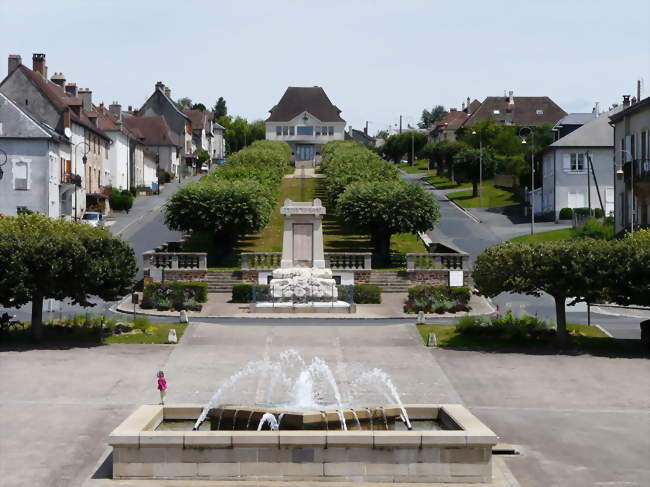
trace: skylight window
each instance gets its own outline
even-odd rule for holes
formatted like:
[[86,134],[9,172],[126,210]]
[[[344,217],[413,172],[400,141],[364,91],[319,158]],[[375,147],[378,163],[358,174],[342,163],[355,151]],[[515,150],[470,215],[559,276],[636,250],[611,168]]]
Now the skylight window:
[[541,109],[537,109],[536,111],[536,115],[539,116],[540,116],[544,115],[544,111]]
[[498,115],[500,114],[500,110],[496,109],[494,111],[493,109],[493,113],[494,115]]

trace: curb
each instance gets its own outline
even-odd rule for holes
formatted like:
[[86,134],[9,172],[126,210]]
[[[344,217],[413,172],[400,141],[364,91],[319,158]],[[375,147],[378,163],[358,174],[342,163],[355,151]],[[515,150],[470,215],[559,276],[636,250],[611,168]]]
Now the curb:
[[431,184],[426,181],[421,180],[423,185],[430,188],[426,189],[437,191],[439,192],[438,195],[440,198],[445,200],[450,203],[460,211],[477,223],[484,223],[469,211],[454,201],[449,198],[446,193],[442,193],[438,188]]
[[605,329],[604,329],[601,325],[595,324],[591,326],[593,326],[597,327],[597,328],[609,337],[611,338],[615,338],[614,337],[610,332]]

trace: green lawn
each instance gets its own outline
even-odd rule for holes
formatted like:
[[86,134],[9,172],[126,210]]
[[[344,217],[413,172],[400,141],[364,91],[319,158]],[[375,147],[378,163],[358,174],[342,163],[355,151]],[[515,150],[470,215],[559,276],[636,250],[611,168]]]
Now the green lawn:
[[471,183],[465,183],[453,182],[449,179],[443,175],[433,174],[433,170],[431,174],[423,179],[428,182],[440,190],[455,189],[459,189],[471,187]]
[[[462,335],[456,332],[456,325],[424,324],[418,324],[417,327],[424,343],[427,343],[429,332],[436,333],[438,347],[493,349],[518,348],[526,349],[543,348],[558,348],[554,340],[539,340],[535,341],[521,340],[508,340],[496,337],[483,337]],[[569,341],[568,348],[582,350],[605,351],[619,347],[618,342],[605,334],[598,327],[579,324],[568,324],[567,327],[571,335]]]
[[414,174],[417,173],[425,173],[429,172],[428,166],[429,162],[427,159],[422,159],[414,161],[412,167],[407,163],[400,163],[396,165],[399,168],[408,173]]
[[563,240],[572,239],[573,229],[569,228],[567,229],[560,229],[537,233],[530,235],[531,234],[524,235],[510,239],[511,242],[522,242],[526,243],[533,242],[541,242]]
[[176,330],[177,337],[179,342],[185,330],[188,325],[185,323],[168,323],[158,322],[151,325],[155,328],[155,332],[146,334],[140,332],[108,336],[104,341],[105,343],[116,344],[166,344],[169,331],[172,328]]
[[472,197],[472,189],[462,191],[454,192],[447,195],[450,199],[462,206],[468,208],[491,207],[495,207],[511,205],[521,203],[517,194],[509,190],[497,187],[495,187],[493,181],[484,181],[483,188],[482,205],[479,197]]

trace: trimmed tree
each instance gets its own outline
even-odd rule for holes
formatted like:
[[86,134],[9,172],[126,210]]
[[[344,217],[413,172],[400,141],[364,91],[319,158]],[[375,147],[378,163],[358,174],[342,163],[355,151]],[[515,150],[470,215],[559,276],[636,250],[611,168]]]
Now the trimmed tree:
[[[568,298],[573,298],[573,304],[581,301],[592,302],[606,301],[617,295],[623,300],[623,294],[636,295],[648,288],[649,271],[641,263],[644,257],[650,259],[650,253],[647,249],[634,255],[632,247],[625,242],[612,242],[589,239],[537,243],[510,243],[493,246],[486,249],[476,258],[473,274],[474,282],[480,293],[491,298],[503,292],[517,293],[537,296],[546,293],[553,297],[555,302],[558,340],[563,344],[567,337],[565,303]],[[645,281],[645,287],[639,285],[640,280]],[[631,279],[638,279],[633,286]],[[644,274],[643,280],[639,274]]]
[[88,299],[94,296],[109,301],[115,300],[131,291],[133,280],[137,270],[135,257],[132,249],[125,241],[114,237],[106,230],[49,218],[42,215],[35,214],[12,217],[0,217],[0,304],[5,307],[19,307],[32,302],[31,330],[35,342],[42,339],[42,312],[43,300],[51,298],[59,300],[68,299],[82,306],[94,306]]
[[432,229],[439,219],[440,215],[439,205],[435,198],[424,190],[422,186],[405,182],[400,180],[395,181],[361,182],[350,184],[338,199],[336,211],[346,225],[359,232],[370,235],[375,252],[385,259],[389,257],[391,235],[398,233],[413,233]]
[[472,197],[478,197],[478,186],[481,179],[481,171],[483,180],[493,176],[496,162],[493,152],[489,149],[483,148],[482,153],[477,149],[468,149],[458,152],[454,157],[455,178],[460,182],[472,182]]
[[188,184],[172,195],[165,207],[164,219],[167,226],[171,229],[188,232],[207,232],[213,236],[213,240],[223,251],[229,251],[241,236],[259,231],[267,225],[275,203],[273,195],[267,187],[251,179],[227,180],[213,182],[209,180]]

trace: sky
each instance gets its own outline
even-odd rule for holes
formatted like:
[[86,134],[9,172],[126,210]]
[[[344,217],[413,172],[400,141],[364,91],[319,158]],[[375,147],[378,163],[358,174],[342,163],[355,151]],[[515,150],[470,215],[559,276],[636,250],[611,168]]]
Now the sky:
[[482,99],[512,90],[516,96],[549,96],[567,112],[590,112],[597,101],[603,109],[620,102],[623,94],[636,94],[636,80],[643,79],[643,99],[650,94],[650,5],[647,0],[520,0],[516,1],[368,0],[246,0],[174,1],[116,0],[16,1],[0,0],[0,78],[5,76],[7,55],[20,53],[24,64],[31,68],[31,53],[45,53],[49,76],[62,71],[68,80],[93,90],[93,101],[138,107],[149,97],[159,79],[172,89],[172,98],[186,97],[212,107],[219,96],[225,97],[230,114],[243,116],[250,120],[265,118],[288,86],[322,86],[349,125],[361,129],[367,121],[371,134],[395,124],[403,114],[404,126],[418,122],[422,109],[440,105],[459,108],[467,97]]

